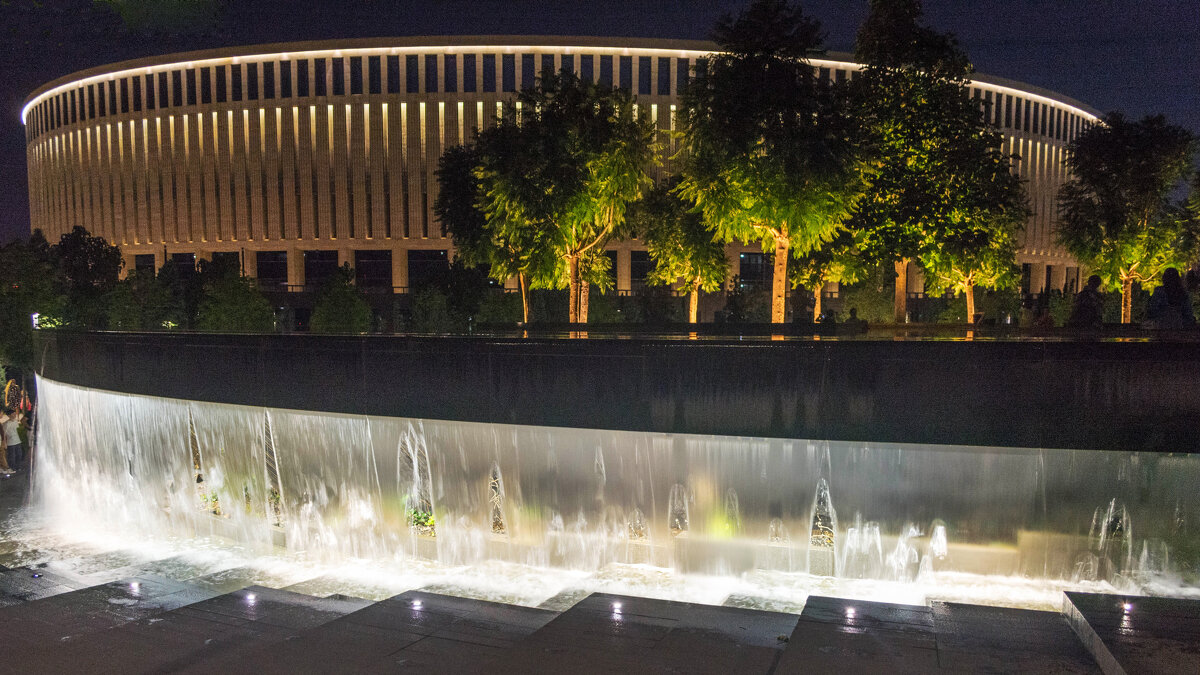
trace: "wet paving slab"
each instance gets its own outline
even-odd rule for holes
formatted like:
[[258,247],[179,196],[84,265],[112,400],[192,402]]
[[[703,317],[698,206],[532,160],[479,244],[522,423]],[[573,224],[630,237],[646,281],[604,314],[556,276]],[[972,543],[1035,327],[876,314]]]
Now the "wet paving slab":
[[235,592],[206,598],[101,630],[94,630],[63,640],[44,639],[25,645],[21,653],[21,668],[27,672],[137,673],[181,671],[205,663],[221,663],[224,672],[245,672],[236,660],[241,651],[275,641],[281,641],[362,607],[364,603],[316,598],[262,587],[251,587]]
[[318,597],[254,586],[223,594],[184,582],[141,576],[0,609],[0,631],[15,637],[4,646],[20,657],[0,663],[0,672],[60,672],[315,673],[420,671],[426,673],[805,673],[809,672],[966,673],[1196,673],[1200,628],[1196,602],[1072,594],[1066,603],[1107,651],[1108,661],[1095,659],[1063,613],[935,602],[923,607],[810,596],[800,614],[677,602],[598,593],[557,597],[561,612],[412,590],[378,602],[343,596]]
[[939,663],[942,668],[954,670],[965,668],[978,672],[1099,673],[1099,669],[1062,614],[1053,612],[936,602],[931,605],[935,624]]
[[[259,649],[245,656],[242,663],[251,664],[265,672],[390,672],[398,670],[416,670],[427,673],[499,672],[494,669],[495,662],[515,644],[554,618],[555,613],[544,610],[434,594],[422,591],[409,591],[347,615],[291,640]],[[218,664],[203,664],[188,672],[222,672]]]
[[900,605],[810,596],[776,672],[827,671],[917,673],[940,672],[1022,673],[1035,672],[1066,673],[1095,673],[1099,671],[1062,616],[1056,613],[935,602],[930,606]]
[[1066,592],[1064,596],[1063,613],[1088,650],[1105,673],[1200,673],[1200,601],[1196,600]]
[[23,655],[30,649],[39,645],[57,645],[93,633],[102,632],[127,623],[153,616],[211,597],[215,594],[168,579],[142,576],[66,592],[5,608],[0,613],[0,629],[5,635],[5,649],[14,649]]
[[770,673],[799,617],[789,614],[595,593],[577,603],[518,644],[496,665],[496,672],[583,673],[623,671],[645,673]]

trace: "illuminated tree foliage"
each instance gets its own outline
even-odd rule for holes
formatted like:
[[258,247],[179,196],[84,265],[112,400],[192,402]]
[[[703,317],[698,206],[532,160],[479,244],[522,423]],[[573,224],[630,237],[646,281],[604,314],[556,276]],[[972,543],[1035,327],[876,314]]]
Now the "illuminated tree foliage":
[[797,257],[790,273],[792,288],[801,288],[811,291],[814,296],[813,321],[818,321],[822,313],[822,290],[828,283],[837,283],[843,285],[853,284],[865,278],[870,271],[860,251],[862,247],[862,234],[842,228],[835,236],[833,240],[816,249]]
[[[1029,215],[1026,195],[1020,180],[1010,169],[1011,158],[1000,151],[1000,134],[989,130],[972,133],[968,130],[954,145],[946,149],[947,163],[956,168],[948,186],[956,206],[938,226],[928,230],[920,248],[919,262],[924,273],[926,290],[942,293],[948,291],[965,296],[968,322],[975,318],[975,287],[998,288],[1013,288],[1019,279],[1015,256],[1019,236]],[[964,113],[964,122],[970,117]]]
[[[457,260],[469,266],[486,268],[489,275],[501,283],[516,276],[521,293],[523,322],[527,324],[532,320],[529,291],[534,281],[539,286],[549,285],[554,274],[555,262],[548,229],[539,222],[528,220],[519,204],[534,200],[535,194],[519,201],[508,194],[507,190],[526,186],[522,181],[510,181],[503,178],[520,176],[527,168],[522,163],[536,161],[533,155],[516,151],[520,129],[514,125],[500,125],[480,133],[474,146],[460,146],[447,150],[440,159],[438,173],[439,193],[434,206],[435,214],[454,240]],[[486,177],[492,193],[490,202],[485,201],[486,190],[481,181]],[[491,203],[490,215],[483,210]]]
[[1100,276],[1107,288],[1122,290],[1121,322],[1128,323],[1132,320],[1132,285],[1156,278],[1166,267],[1188,267],[1197,253],[1197,224],[1181,205],[1171,204],[1171,195],[1190,175],[1197,141],[1190,131],[1167,123],[1163,116],[1152,116],[1131,122],[1119,113],[1109,113],[1102,122],[1088,128],[1070,143],[1067,163],[1072,177],[1059,191],[1060,228],[1059,241],[1073,256]]
[[722,287],[728,273],[729,264],[722,243],[714,241],[712,231],[706,227],[700,214],[695,212],[673,192],[673,185],[663,183],[645,194],[630,210],[629,222],[637,237],[644,242],[656,268],[646,278],[649,284],[676,286],[677,290],[686,290],[689,297],[688,310],[689,324],[698,322],[699,291],[714,292]]
[[[639,198],[649,179],[646,171],[658,158],[654,123],[647,115],[636,119],[630,94],[583,81],[571,73],[544,72],[536,87],[521,92],[515,101],[507,105],[496,126],[481,134],[479,145],[481,164],[478,174],[482,208],[493,242],[520,246],[520,258],[529,261],[534,283],[569,288],[569,321],[586,323],[589,285],[610,283],[604,246],[623,231],[628,204]],[[556,262],[551,273],[542,277],[541,251],[549,251]]]
[[1000,137],[986,122],[977,102],[970,99],[967,84],[973,68],[953,37],[921,26],[922,8],[920,0],[872,0],[868,17],[857,37],[856,57],[865,67],[853,83],[868,139],[877,152],[878,168],[866,197],[860,201],[852,226],[866,233],[865,250],[872,258],[893,263],[897,274],[894,289],[894,321],[903,322],[906,311],[908,263],[917,259],[930,274],[933,289],[960,289],[1006,282],[1013,225],[1025,208],[1020,182],[1010,174],[1011,158],[1000,152]]
[[684,93],[680,124],[683,141],[684,177],[678,192],[696,205],[721,241],[759,242],[765,252],[774,254],[771,321],[784,322],[788,257],[804,255],[832,239],[862,191],[862,166],[849,119],[834,88],[816,76],[807,56],[821,46],[820,24],[783,0],[758,0],[736,17],[726,16],[717,24],[713,35],[721,51],[710,58]]

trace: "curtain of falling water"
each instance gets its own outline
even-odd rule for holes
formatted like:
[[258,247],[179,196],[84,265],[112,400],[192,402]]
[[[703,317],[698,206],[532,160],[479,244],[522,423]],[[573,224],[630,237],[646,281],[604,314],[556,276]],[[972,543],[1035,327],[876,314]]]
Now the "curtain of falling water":
[[1200,456],[950,447],[678,435],[484,424],[327,414],[161,399],[92,390],[41,380],[36,495],[48,515],[67,523],[138,535],[222,536],[256,550],[278,545],[324,560],[433,558],[454,565],[501,559],[543,566],[590,570],[612,563],[642,563],[716,574],[736,574],[756,568],[808,572],[816,486],[824,479],[835,514],[832,568],[840,576],[905,579],[930,570],[1028,575],[1037,578],[1195,574]]

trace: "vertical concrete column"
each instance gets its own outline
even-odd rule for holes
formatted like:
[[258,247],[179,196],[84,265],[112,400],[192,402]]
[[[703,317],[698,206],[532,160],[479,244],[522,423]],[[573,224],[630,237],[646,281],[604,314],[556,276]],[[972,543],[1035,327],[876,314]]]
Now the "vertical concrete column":
[[[119,273],[119,278],[122,279],[126,278],[135,268],[135,264],[136,258],[134,253],[126,251],[122,252],[123,265]],[[159,254],[155,254],[156,263],[159,259]],[[156,264],[156,271],[162,265]]]
[[732,245],[726,245],[725,249],[725,253],[728,264],[728,271],[724,285],[724,289],[728,289],[734,277],[741,274],[740,265],[740,249]]
[[257,278],[257,254],[255,250],[244,248],[240,252],[241,256],[242,270],[242,274],[247,277],[253,278]]
[[292,287],[302,287],[305,282],[304,276],[303,255],[303,250],[296,248],[287,251],[287,284]]
[[354,255],[354,251],[349,249],[338,249],[338,263],[339,267],[347,265],[353,270],[355,266]]
[[1030,294],[1040,294],[1045,290],[1046,272],[1047,264],[1040,262],[1036,262],[1031,264],[1030,287]]
[[403,248],[393,249],[392,260],[392,283],[394,287],[408,287],[408,250]]
[[1052,290],[1062,291],[1066,282],[1066,266],[1061,264],[1051,266],[1051,282]]
[[921,293],[925,291],[925,282],[923,272],[920,267],[915,263],[910,262],[908,265],[907,276],[907,293]]
[[616,287],[618,291],[627,291],[631,290],[631,252],[627,247],[622,247],[617,250],[617,254]]

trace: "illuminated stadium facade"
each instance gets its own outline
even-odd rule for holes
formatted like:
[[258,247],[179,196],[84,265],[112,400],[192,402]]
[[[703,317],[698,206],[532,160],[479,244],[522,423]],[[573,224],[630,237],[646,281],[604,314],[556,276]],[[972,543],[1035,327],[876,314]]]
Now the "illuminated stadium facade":
[[[649,115],[664,132],[674,127],[679,91],[713,47],[709,42],[632,39],[540,37],[445,37],[326,41],[255,46],[160,56],[98,67],[51,82],[32,94],[21,114],[26,128],[32,229],[41,229],[52,242],[78,224],[120,246],[128,269],[159,267],[168,259],[184,264],[215,257],[236,257],[244,272],[271,289],[298,291],[313,287],[344,262],[356,267],[359,284],[401,292],[453,256],[453,245],[433,215],[438,159],[444,149],[470,140],[473,128],[488,126],[506,100],[547,68],[572,70],[582,77],[628,89],[637,96],[639,115]],[[1063,161],[1066,144],[1098,116],[1095,110],[1057,94],[1011,81],[979,76],[969,86],[1020,161],[1014,169],[1026,180],[1032,211],[1018,255],[1029,291],[1077,287],[1077,265],[1054,241],[1056,191],[1066,177]],[[638,287],[650,264],[637,241],[612,244],[618,292]],[[757,247],[731,247],[732,275],[771,274]],[[831,54],[811,61],[822,77],[848,79],[859,67],[847,55]],[[669,135],[657,178],[675,171]]]

